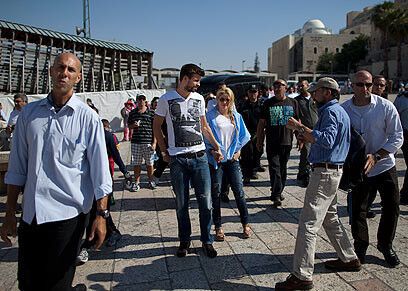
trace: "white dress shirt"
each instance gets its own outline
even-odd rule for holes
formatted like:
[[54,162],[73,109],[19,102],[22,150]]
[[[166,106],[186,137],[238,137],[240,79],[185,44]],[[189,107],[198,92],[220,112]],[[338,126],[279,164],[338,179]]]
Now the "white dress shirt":
[[389,152],[388,156],[379,160],[367,175],[369,177],[375,176],[388,170],[395,166],[395,159],[394,155],[403,143],[403,132],[399,116],[397,111],[393,104],[388,100],[373,94],[371,94],[371,100],[369,104],[365,106],[355,106],[352,98],[343,103],[342,105],[350,117],[351,124],[362,136],[366,143],[366,153],[375,154],[378,150],[383,149]]
[[112,181],[110,176],[103,127],[97,114],[73,95],[62,109],[57,113],[48,98],[30,103],[23,108],[18,119],[13,138],[13,146],[11,151],[8,169],[5,178],[5,184],[24,186],[23,205],[23,220],[30,224],[35,216],[38,224],[69,219],[90,211],[94,198],[99,199],[112,192]]

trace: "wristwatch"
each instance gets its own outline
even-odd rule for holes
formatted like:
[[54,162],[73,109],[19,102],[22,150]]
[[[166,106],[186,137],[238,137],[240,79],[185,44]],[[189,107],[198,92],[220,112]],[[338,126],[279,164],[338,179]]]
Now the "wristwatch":
[[378,161],[382,159],[382,157],[379,153],[375,153],[374,156],[376,161]]
[[96,214],[99,216],[103,217],[104,219],[108,219],[106,218],[110,217],[110,213],[109,210],[105,209],[106,210],[97,210]]
[[305,130],[303,126],[301,126],[298,130],[299,133],[304,134],[305,132]]

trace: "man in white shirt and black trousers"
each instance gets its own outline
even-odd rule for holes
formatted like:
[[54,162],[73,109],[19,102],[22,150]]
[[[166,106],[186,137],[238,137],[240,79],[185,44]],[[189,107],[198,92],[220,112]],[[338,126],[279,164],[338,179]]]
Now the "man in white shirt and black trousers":
[[5,181],[8,186],[6,213],[0,232],[2,240],[11,245],[9,235],[16,236],[17,219],[15,213],[17,200],[20,188],[24,186],[23,215],[18,230],[19,253],[18,258],[18,281],[20,290],[86,290],[86,286],[82,284],[72,287],[72,283],[75,273],[75,264],[80,242],[84,232],[93,200],[97,200],[97,217],[94,221],[89,240],[96,238],[95,248],[99,248],[103,243],[106,233],[106,219],[109,215],[107,208],[108,194],[112,192],[112,181],[110,176],[103,127],[98,115],[74,95],[73,87],[81,80],[81,65],[79,60],[73,53],[62,53],[56,57],[51,70],[53,86],[52,92],[46,98],[26,105],[19,116],[14,133],[14,142]]
[[366,176],[362,183],[355,188],[352,193],[352,231],[355,250],[361,262],[365,263],[365,257],[369,242],[367,219],[367,206],[370,188],[374,187],[378,189],[381,198],[382,212],[377,235],[377,248],[384,256],[385,260],[390,267],[395,267],[400,263],[399,259],[392,246],[399,215],[399,195],[398,182],[394,155],[403,144],[403,131],[397,110],[390,101],[371,93],[371,89],[373,85],[372,75],[366,70],[356,72],[353,78],[352,85],[354,92],[354,96],[342,104],[350,118],[352,127],[361,134],[366,143],[366,153],[367,157],[364,169]]

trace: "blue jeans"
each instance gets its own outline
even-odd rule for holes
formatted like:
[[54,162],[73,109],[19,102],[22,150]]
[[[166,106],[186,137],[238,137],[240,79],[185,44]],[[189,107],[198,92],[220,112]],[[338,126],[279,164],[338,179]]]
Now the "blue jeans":
[[194,158],[184,158],[175,156],[171,156],[170,167],[171,182],[176,196],[176,207],[178,224],[179,238],[181,242],[189,242],[191,239],[191,224],[189,214],[189,183],[191,180],[191,183],[194,188],[199,208],[199,217],[201,234],[200,239],[203,243],[210,244],[213,242],[213,237],[211,234],[212,214],[211,191],[211,179],[208,164],[207,156],[205,153],[203,156]]
[[245,194],[243,190],[242,174],[240,166],[238,161],[230,160],[226,162],[218,165],[220,166],[216,169],[210,164],[211,182],[211,191],[213,210],[213,218],[214,224],[216,228],[221,228],[221,210],[220,199],[222,179],[224,174],[227,178],[229,182],[234,195],[235,199],[240,215],[240,219],[242,224],[248,224],[248,212],[245,198]]

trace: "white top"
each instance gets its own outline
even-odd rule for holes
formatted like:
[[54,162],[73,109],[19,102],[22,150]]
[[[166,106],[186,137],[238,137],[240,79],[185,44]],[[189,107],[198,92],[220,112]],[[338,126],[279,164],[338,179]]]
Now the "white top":
[[205,102],[203,96],[195,92],[190,93],[188,97],[184,98],[175,91],[170,91],[160,97],[155,113],[160,116],[165,117],[167,125],[168,137],[168,151],[171,156],[183,153],[194,152],[205,150],[205,146],[202,135],[200,118],[205,116]]
[[216,124],[219,129],[219,137],[221,141],[221,143],[225,148],[225,150],[227,153],[232,141],[235,130],[235,128],[230,119],[219,113],[218,114],[215,120]]
[[22,111],[20,111],[16,109],[14,109],[10,114],[9,119],[7,124],[8,126],[12,126],[16,125],[17,121],[18,118],[21,112]]
[[74,95],[58,113],[47,98],[27,104],[21,112],[14,131],[13,142],[8,169],[5,178],[5,184],[24,186],[23,205],[23,221],[31,223],[35,215],[38,224],[69,219],[90,211],[94,198],[99,199],[112,192],[112,180],[110,175],[103,126],[97,114]]
[[369,177],[375,176],[388,170],[395,166],[395,160],[394,153],[402,146],[403,140],[403,132],[400,120],[396,109],[390,101],[373,94],[371,94],[371,102],[365,106],[355,106],[353,103],[353,97],[342,104],[342,105],[350,117],[351,124],[362,136],[366,143],[366,153],[374,154],[381,149],[387,150],[390,154],[379,161],[375,165],[367,175]]

